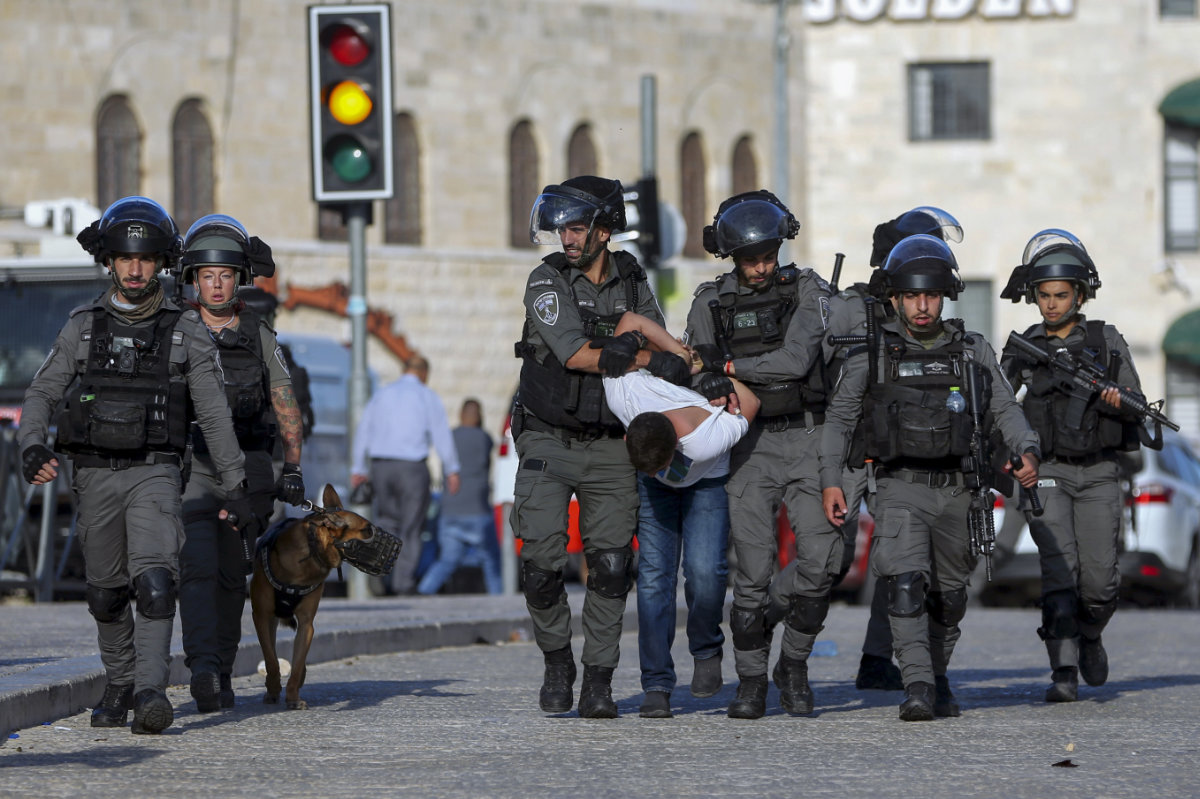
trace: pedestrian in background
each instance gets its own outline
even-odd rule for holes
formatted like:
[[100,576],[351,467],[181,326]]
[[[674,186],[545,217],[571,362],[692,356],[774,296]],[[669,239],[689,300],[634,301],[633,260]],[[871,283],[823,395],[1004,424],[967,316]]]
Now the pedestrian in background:
[[431,499],[431,476],[427,461],[431,449],[436,451],[441,461],[446,493],[452,495],[458,493],[460,464],[443,403],[434,391],[426,386],[430,366],[423,356],[413,355],[404,363],[404,373],[400,378],[378,390],[366,405],[356,430],[352,448],[351,488],[355,489],[369,480],[373,486],[374,523],[401,539],[401,550],[389,578],[388,591],[396,595],[415,594],[415,570],[420,558],[421,534]]
[[436,594],[461,565],[475,561],[481,563],[486,590],[490,594],[502,594],[499,554],[494,511],[491,501],[491,453],[494,445],[493,438],[483,429],[481,406],[477,399],[466,399],[460,410],[460,426],[453,430],[452,435],[460,466],[459,492],[442,495],[437,534],[438,557],[422,577],[417,589],[420,595]]

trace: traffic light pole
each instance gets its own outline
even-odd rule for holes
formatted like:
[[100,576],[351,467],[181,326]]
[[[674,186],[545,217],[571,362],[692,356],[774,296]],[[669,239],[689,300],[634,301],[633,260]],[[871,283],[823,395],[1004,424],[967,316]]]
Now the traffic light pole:
[[[367,275],[365,251],[366,228],[370,212],[370,204],[364,201],[347,204],[344,210],[344,219],[347,227],[350,256],[350,286],[346,314],[351,323],[352,345],[352,359],[348,403],[348,461],[352,462],[352,453],[358,425],[369,397],[369,384],[367,366]],[[347,593],[349,599],[362,600],[370,598],[367,576],[357,569],[350,569],[347,581]],[[355,509],[362,515],[369,514],[369,508]]]

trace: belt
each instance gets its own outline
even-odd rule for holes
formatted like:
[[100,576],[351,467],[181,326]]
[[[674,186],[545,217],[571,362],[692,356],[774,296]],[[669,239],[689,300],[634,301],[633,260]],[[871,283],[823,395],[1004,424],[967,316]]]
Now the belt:
[[963,473],[959,471],[942,471],[920,470],[901,468],[890,468],[877,466],[875,470],[875,478],[893,478],[902,480],[913,484],[924,485],[934,488],[949,487],[963,485],[964,481]]
[[600,427],[581,430],[552,425],[527,412],[524,418],[523,429],[560,436],[564,439],[572,439],[582,441],[593,441],[601,439],[611,439],[622,438],[625,433],[623,428],[608,428]]
[[1117,459],[1109,450],[1077,456],[1068,456],[1052,455],[1048,456],[1047,461],[1069,465],[1083,467],[1095,465],[1099,463]]
[[108,457],[96,454],[73,454],[69,456],[75,467],[96,468],[109,468],[116,471],[138,466],[167,464],[181,467],[182,461],[179,454],[171,452],[150,451],[133,453],[127,456],[119,457]]
[[795,427],[811,428],[823,424],[826,416],[823,412],[800,411],[795,413],[778,415],[766,417],[756,416],[753,424],[773,432],[777,432]]

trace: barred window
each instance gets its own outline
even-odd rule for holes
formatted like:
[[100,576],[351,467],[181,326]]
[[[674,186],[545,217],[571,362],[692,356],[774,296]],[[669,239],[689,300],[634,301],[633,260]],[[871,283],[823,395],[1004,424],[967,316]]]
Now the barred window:
[[1165,237],[1164,244],[1166,251],[1195,251],[1200,249],[1200,131],[1195,128],[1168,124],[1165,131],[1164,150],[1164,209]]
[[1164,18],[1173,17],[1195,17],[1197,14],[1197,4],[1196,0],[1160,0],[1160,16]]
[[909,139],[914,141],[981,139],[990,139],[990,112],[989,63],[929,63],[908,65]]

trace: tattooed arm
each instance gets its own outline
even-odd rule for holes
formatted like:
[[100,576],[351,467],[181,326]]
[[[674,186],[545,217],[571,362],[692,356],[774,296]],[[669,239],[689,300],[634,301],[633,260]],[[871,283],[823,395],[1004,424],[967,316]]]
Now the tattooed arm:
[[301,458],[302,436],[302,421],[300,409],[291,385],[273,387],[270,391],[272,405],[277,419],[282,440],[284,461],[288,463],[299,464]]

